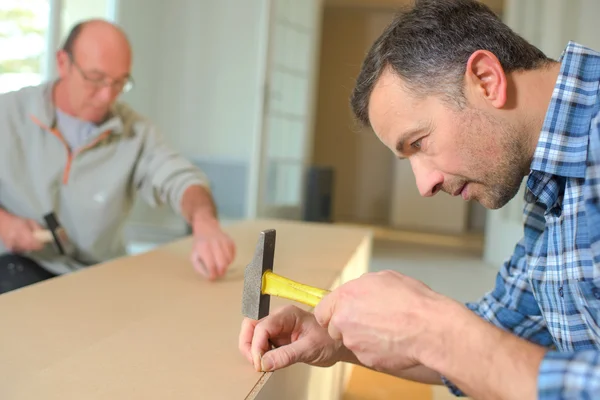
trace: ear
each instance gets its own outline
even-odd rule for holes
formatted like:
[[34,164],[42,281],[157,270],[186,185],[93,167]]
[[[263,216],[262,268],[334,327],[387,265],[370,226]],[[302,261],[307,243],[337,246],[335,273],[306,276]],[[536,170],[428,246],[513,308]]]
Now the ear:
[[507,97],[507,78],[500,62],[494,54],[485,50],[477,50],[469,57],[465,74],[465,81],[467,86],[467,90],[479,96],[496,108],[501,108],[505,105]]
[[56,54],[57,70],[60,78],[64,78],[67,74],[70,68],[70,60],[69,56],[65,51],[61,49],[62,50],[58,50]]

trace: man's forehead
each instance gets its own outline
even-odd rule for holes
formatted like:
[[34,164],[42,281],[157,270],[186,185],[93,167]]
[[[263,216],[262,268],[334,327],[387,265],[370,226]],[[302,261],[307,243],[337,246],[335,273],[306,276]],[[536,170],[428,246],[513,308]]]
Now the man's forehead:
[[79,65],[86,70],[98,72],[113,76],[116,78],[129,75],[131,66],[130,58],[125,54],[111,54],[115,52],[108,53],[99,49],[82,48],[73,52],[74,58]]
[[369,118],[371,123],[376,131],[385,130],[386,126],[392,122],[396,124],[402,122],[402,125],[412,125],[414,120],[418,119],[418,109],[421,101],[414,98],[398,76],[390,72],[384,71],[376,83],[370,96],[369,103]]

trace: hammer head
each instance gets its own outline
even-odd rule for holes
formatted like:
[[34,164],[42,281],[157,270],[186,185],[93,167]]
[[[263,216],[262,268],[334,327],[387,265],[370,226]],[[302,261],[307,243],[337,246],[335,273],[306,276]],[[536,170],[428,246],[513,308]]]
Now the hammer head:
[[74,251],[74,247],[70,241],[64,229],[60,224],[54,212],[50,212],[43,217],[45,221],[48,229],[51,233],[54,240],[54,244],[58,252],[62,255],[71,255]]
[[246,267],[245,271],[243,295],[242,296],[242,312],[244,316],[257,320],[261,319],[269,314],[270,304],[270,295],[262,294],[262,290],[263,274],[268,270],[272,270],[273,266],[275,245],[276,233],[274,229],[261,231],[252,261]]

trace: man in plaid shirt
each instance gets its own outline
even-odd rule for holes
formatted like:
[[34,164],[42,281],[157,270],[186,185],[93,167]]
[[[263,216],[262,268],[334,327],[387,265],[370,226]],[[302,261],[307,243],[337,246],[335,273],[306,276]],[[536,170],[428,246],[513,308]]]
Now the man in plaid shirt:
[[[429,197],[440,191],[478,201],[492,210],[503,206],[515,196],[525,177],[524,234],[498,275],[494,289],[467,307],[437,293],[414,279],[392,272],[367,274],[336,289],[315,308],[314,315],[293,307],[285,308],[258,322],[245,319],[240,336],[240,349],[258,369],[273,370],[298,362],[327,366],[339,361],[351,362],[408,379],[434,384],[446,384],[453,393],[480,399],[600,399],[600,53],[570,41],[558,61],[551,60],[508,28],[487,7],[471,0],[424,0],[394,20],[372,47],[364,62],[351,101],[357,119],[373,129],[382,142],[400,158],[409,159],[421,194]],[[279,348],[269,350],[271,341]]]

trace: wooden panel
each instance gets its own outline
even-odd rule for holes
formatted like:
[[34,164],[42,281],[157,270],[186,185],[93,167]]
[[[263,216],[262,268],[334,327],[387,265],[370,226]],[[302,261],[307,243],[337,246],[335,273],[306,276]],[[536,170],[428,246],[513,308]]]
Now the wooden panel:
[[400,399],[423,400],[434,400],[431,386],[397,378],[396,377],[361,367],[356,367],[353,372],[343,400],[377,400]]
[[[370,236],[366,230],[311,224],[276,221],[246,221],[227,227],[238,246],[237,256],[228,275],[222,281],[210,283],[197,276],[188,261],[191,239],[179,241],[136,256],[123,258],[83,271],[51,280],[0,296],[0,314],[2,321],[0,332],[0,399],[7,399],[170,399],[245,399],[254,387],[261,388],[263,375],[255,371],[237,349],[237,340],[241,319],[241,301],[244,267],[252,257],[259,232],[264,229],[276,228],[275,271],[294,279],[322,287],[333,287],[359,250],[369,246]],[[288,399],[285,375],[300,388],[307,380],[290,368],[281,374],[269,375],[274,384],[284,383],[275,397]],[[365,270],[367,260],[363,254],[353,267],[356,271]],[[273,299],[273,308],[285,304],[287,300]]]

